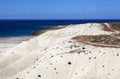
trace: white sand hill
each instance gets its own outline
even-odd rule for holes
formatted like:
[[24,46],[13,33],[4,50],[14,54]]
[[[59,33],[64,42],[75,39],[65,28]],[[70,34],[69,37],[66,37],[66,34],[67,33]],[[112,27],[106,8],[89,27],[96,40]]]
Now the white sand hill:
[[4,37],[0,38],[0,54],[3,52],[5,52],[11,48],[12,48],[18,44],[19,44],[24,41],[26,41],[32,38],[34,38],[34,36],[22,36],[18,37],[8,37],[2,38]]
[[29,41],[24,42],[11,49],[5,53],[2,53],[0,60],[0,79],[120,79],[120,58],[119,54],[120,52],[120,48],[99,47],[97,47],[90,45],[84,44],[71,39],[75,36],[80,35],[98,35],[105,34],[109,35],[113,32],[102,31],[103,26],[102,25],[94,23],[95,24],[89,24],[71,25],[62,29],[51,31],[49,31]]

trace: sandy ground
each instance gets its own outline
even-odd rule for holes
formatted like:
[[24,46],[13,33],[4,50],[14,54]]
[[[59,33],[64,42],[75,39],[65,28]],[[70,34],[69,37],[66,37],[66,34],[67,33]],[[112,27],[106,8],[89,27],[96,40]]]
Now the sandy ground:
[[1,36],[0,41],[0,53],[3,53],[11,48],[12,48],[24,41],[28,41],[30,39],[35,37],[32,36],[25,36],[21,37],[10,37],[2,38]]
[[85,44],[72,39],[74,37],[80,35],[109,35],[113,33],[113,32],[104,31],[102,25],[94,23],[86,24],[71,25],[65,28],[57,30],[51,31],[49,31],[39,36],[28,41],[23,42],[12,48],[1,55],[0,60],[0,79],[119,79],[120,77],[120,58],[119,51],[120,53],[120,48],[99,47],[94,46]]

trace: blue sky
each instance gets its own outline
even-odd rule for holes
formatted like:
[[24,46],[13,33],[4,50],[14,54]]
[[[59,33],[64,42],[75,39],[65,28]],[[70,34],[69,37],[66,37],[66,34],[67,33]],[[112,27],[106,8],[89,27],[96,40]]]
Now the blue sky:
[[120,19],[120,0],[0,0],[0,19]]

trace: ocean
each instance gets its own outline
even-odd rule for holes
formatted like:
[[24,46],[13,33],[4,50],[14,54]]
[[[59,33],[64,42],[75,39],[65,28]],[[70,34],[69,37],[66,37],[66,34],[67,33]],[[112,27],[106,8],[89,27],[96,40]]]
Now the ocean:
[[76,24],[89,23],[94,22],[92,23],[97,22],[99,23],[104,22],[120,22],[120,20],[90,20],[92,19],[88,20],[88,19],[86,20],[0,20],[0,37],[12,37],[27,36],[31,36],[33,31],[37,30],[41,30],[46,29],[51,27],[56,26],[56,27],[60,25],[65,25]]

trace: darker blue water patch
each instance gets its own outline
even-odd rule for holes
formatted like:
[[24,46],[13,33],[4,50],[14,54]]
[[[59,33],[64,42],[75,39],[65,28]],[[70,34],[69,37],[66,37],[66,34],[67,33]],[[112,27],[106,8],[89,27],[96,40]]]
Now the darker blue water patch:
[[88,19],[86,20],[0,20],[0,37],[9,37],[24,36],[31,36],[33,31],[37,30],[41,30],[49,28],[55,26],[63,25],[76,24],[90,23],[93,22],[91,23],[95,23],[98,22],[96,23],[107,22],[120,22],[120,20],[112,20],[114,19],[110,20],[105,19],[107,20],[96,20],[98,19],[94,20],[90,19],[88,21]]

